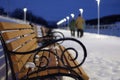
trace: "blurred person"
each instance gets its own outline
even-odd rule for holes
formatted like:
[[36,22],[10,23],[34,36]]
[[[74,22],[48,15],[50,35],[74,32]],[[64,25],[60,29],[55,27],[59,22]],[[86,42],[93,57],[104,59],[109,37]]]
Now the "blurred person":
[[75,19],[74,18],[70,21],[69,25],[71,36],[75,36]]
[[77,37],[83,37],[84,33],[85,20],[82,18],[80,14],[79,14],[77,18],[75,23],[77,30]]

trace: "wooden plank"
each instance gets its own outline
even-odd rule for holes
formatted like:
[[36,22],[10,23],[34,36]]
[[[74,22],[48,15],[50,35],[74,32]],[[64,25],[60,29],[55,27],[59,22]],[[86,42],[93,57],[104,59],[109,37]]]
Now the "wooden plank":
[[[11,55],[12,64],[11,65],[13,66],[14,72],[18,73],[19,72],[19,67],[18,67],[18,60],[16,59],[16,55]],[[13,65],[12,64],[13,64]]]
[[30,41],[21,47],[20,49],[16,50],[16,52],[23,52],[31,50],[31,49],[33,45],[38,46],[37,44],[37,40],[35,39],[34,39]]
[[22,30],[19,30],[7,32],[4,32],[2,35],[5,40],[7,40],[17,37],[24,35],[33,33],[34,31],[31,29],[26,29]]
[[[13,56],[15,57],[13,59],[12,57],[13,63],[14,64],[16,64],[13,66],[15,70],[17,68],[16,72],[24,71],[21,69],[25,68],[25,64],[29,61],[31,60],[29,59],[33,59],[30,57],[33,57],[31,56],[35,54],[33,53],[30,54],[20,55],[17,54]],[[30,49],[32,50],[34,47],[34,46]],[[15,66],[16,65],[18,66]]]
[[35,34],[34,34],[24,37],[18,39],[7,44],[7,46],[9,50],[13,50],[22,45],[26,42],[34,38],[35,36]]
[[[52,67],[57,67],[58,63],[58,62],[54,54],[51,53],[50,52],[48,57],[49,59],[49,65],[47,66]],[[52,70],[48,70],[48,74],[53,74],[58,73],[58,69],[50,69]],[[52,50],[53,52],[55,51],[53,50]],[[51,47],[54,45],[50,46]]]
[[[40,76],[44,76],[48,75],[48,70],[44,70],[44,71],[39,72],[32,75],[30,77]],[[48,54],[46,51],[45,53],[43,52],[38,54],[40,55],[38,56],[46,56],[47,58]],[[45,62],[45,60],[41,60],[44,62],[39,61],[38,64],[38,65],[43,66],[44,66]],[[36,68],[36,70],[37,70],[37,69]]]
[[[30,57],[32,54],[33,56],[32,52],[31,54],[23,55],[16,55],[17,60],[21,62],[19,64],[18,62],[18,66],[19,72],[21,70]],[[35,43],[36,40],[34,40],[30,41],[30,42],[19,49],[18,48],[17,52],[22,52],[29,51],[35,49],[37,45]]]
[[[78,68],[76,69],[78,69],[77,72],[78,73],[85,79],[83,80],[88,80],[89,78],[87,74],[85,72],[81,66]],[[74,64],[77,65],[78,65],[78,63],[75,59]],[[69,54],[72,59],[73,59],[73,56],[70,54]]]
[[[16,50],[16,52],[26,52],[32,50],[34,50],[37,46],[37,44],[33,42],[35,42],[35,40],[31,40],[30,42],[20,48],[21,49]],[[16,56],[18,59],[22,57],[20,56],[25,56],[23,55],[18,55]]]
[[[56,52],[59,57],[61,58],[62,53],[61,46],[58,44],[55,45],[58,47],[57,52]],[[59,58],[58,62],[58,66],[65,67],[61,60]],[[62,73],[68,73],[69,71],[64,69],[60,69],[59,72]],[[65,63],[66,64],[67,64],[65,60],[64,59]]]
[[34,25],[32,26],[34,31],[36,35],[36,38],[38,36],[38,32],[37,27],[38,26]]
[[[63,58],[64,62],[65,65],[70,65],[67,60],[67,57],[65,52],[64,54],[64,60]],[[59,45],[61,52],[62,53],[65,49],[63,46]]]
[[[19,71],[18,77],[20,78],[27,74],[28,70],[27,67],[26,69],[24,64],[22,69],[21,67],[20,73]],[[25,60],[23,59],[28,58],[27,62],[25,63],[29,62],[33,62],[34,53],[29,55],[31,56],[29,57],[26,55],[21,56],[22,61],[26,62],[25,61]],[[43,74],[40,72],[36,73],[32,74],[34,75],[29,76],[29,78],[38,76],[38,74]],[[42,56],[43,52],[40,52],[38,54],[40,58]],[[36,65],[39,65],[40,63],[40,61],[36,61]],[[37,71],[38,69],[36,66],[33,71]],[[32,72],[32,71],[33,70],[29,71]],[[25,58],[22,58],[23,57]]]
[[82,67],[79,67],[79,68],[82,73],[81,75],[84,80],[89,80],[89,78],[85,71],[84,71]]
[[[40,72],[34,74],[28,77],[42,76],[48,75],[47,74],[47,70]],[[42,61],[37,60],[39,61],[34,61],[36,62],[36,66],[37,66],[41,65],[42,67],[41,62]],[[43,57],[43,51],[41,51],[36,55],[39,55],[39,59],[42,55]],[[35,68],[34,72],[36,70],[37,72],[38,68]],[[33,59],[32,57],[34,56],[30,57]],[[30,59],[29,61],[31,61]],[[33,61],[33,60],[32,59],[32,61]]]
[[31,28],[31,26],[27,24],[21,24],[8,22],[0,22],[0,30],[13,30],[18,29]]
[[[65,57],[64,55],[65,59],[64,62],[65,60],[67,65],[72,67],[77,65],[77,63],[76,65],[74,61],[72,61],[70,60],[74,58],[72,57],[71,57],[70,53],[67,51],[64,53]],[[79,75],[80,73],[80,72],[79,68],[80,67],[74,69],[74,71],[76,71]],[[61,51],[64,51],[65,49],[62,45],[61,47]]]
[[[39,76],[44,76],[48,75],[48,70],[45,70],[38,73]],[[45,66],[47,62],[46,59],[42,58],[42,60],[40,62],[42,63],[38,64],[42,67],[44,67]],[[45,51],[44,50],[41,56],[46,56],[48,60],[49,58],[48,59],[49,53]]]

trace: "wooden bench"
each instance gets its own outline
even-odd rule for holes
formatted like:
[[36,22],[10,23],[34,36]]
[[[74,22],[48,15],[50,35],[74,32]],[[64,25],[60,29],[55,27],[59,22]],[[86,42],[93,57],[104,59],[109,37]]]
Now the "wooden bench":
[[[78,80],[88,80],[89,78],[87,74],[86,74],[81,66],[84,62],[86,57],[87,57],[87,52],[85,46],[79,41],[75,39],[71,38],[66,38],[56,39],[49,41],[45,44],[40,46],[38,44],[38,40],[36,37],[35,31],[33,29],[30,25],[26,24],[19,24],[7,22],[0,22],[0,35],[1,41],[4,51],[5,58],[9,61],[9,63],[11,70],[13,80],[35,80],[39,79],[42,80],[63,80],[64,75],[65,76],[68,76]],[[66,48],[58,43],[60,41],[64,41],[66,40],[70,40],[75,41],[82,46],[85,54],[84,53],[84,58],[82,62],[79,65],[77,61],[74,61],[74,57],[70,54],[69,49],[73,49],[74,51],[74,48]],[[7,61],[6,65],[8,63]]]

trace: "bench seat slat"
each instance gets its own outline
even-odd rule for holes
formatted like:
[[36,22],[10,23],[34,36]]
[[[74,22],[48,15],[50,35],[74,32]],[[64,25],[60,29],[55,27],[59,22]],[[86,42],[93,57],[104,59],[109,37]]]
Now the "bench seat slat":
[[[55,45],[58,47],[57,51],[57,55],[61,58],[62,53],[61,46],[58,44]],[[69,73],[69,71],[64,69],[60,69],[59,72],[62,73]],[[58,66],[64,67],[64,65],[59,58],[58,62]],[[64,61],[65,61],[65,60],[64,59]]]
[[[31,52],[31,54],[23,55],[18,55],[14,56],[18,59],[17,60],[21,61],[20,62],[18,70],[19,72],[23,66],[28,60],[32,54]],[[37,44],[35,44],[35,41],[37,40],[33,40],[29,42],[30,43],[23,46],[23,47],[17,50],[19,52],[23,52],[33,50],[36,48]],[[31,48],[31,46],[32,46],[32,47]],[[23,56],[24,56],[24,57],[23,58]],[[22,58],[21,59],[21,57],[22,57]],[[14,60],[13,59],[13,61],[14,61]]]
[[[76,66],[77,64],[73,61],[69,60],[74,58],[70,56],[72,55],[67,51],[63,54],[65,54],[65,59],[67,62],[69,66]],[[82,72],[78,69],[80,68],[75,68],[74,70],[79,73]],[[61,48],[62,46],[62,51],[66,50],[65,49],[62,45]]]
[[27,43],[23,46],[17,50],[15,51],[17,52],[21,52],[30,51],[32,47],[30,46],[37,46],[32,49],[34,49],[39,45],[35,42],[38,40],[34,39],[33,39]]
[[[69,66],[75,66],[79,63],[76,61],[70,61],[70,59],[74,59],[72,55],[73,54],[71,54],[67,51],[66,53],[65,51],[65,55],[66,61],[67,61]],[[84,80],[88,80],[89,78],[85,72],[82,67],[77,67],[79,68],[75,68],[74,71],[75,71],[80,75],[82,76]],[[62,46],[61,46],[62,51],[66,48]],[[68,58],[69,58],[69,59],[68,60]]]
[[[16,71],[14,72],[18,72],[22,70],[22,68],[24,68],[26,63],[29,61],[27,60],[32,61],[33,61],[32,58],[33,60],[32,55],[35,53],[30,53],[32,54],[19,55],[20,54],[12,55],[11,56],[14,66],[12,67],[16,68]],[[33,47],[30,49],[33,50],[35,48]]]
[[31,26],[26,24],[20,24],[12,23],[12,24],[9,22],[0,22],[0,30],[11,30],[20,29],[24,29],[31,28]]
[[3,35],[3,37],[6,41],[7,40],[21,36],[33,33],[33,30],[26,29],[24,30],[20,30],[8,32],[4,32]]
[[[54,54],[50,53],[49,54],[48,58],[49,60],[50,61],[48,66],[51,67],[57,67],[58,63],[57,65],[58,62]],[[48,70],[48,74],[51,74],[58,73],[58,69],[50,69],[52,70]]]
[[26,42],[34,38],[35,38],[35,34],[34,34],[24,37],[18,39],[7,44],[7,45],[9,49],[10,50],[14,50],[15,49]]
[[[83,69],[82,67],[78,67],[77,69],[77,73],[78,73],[85,79],[83,80],[88,80],[89,78],[86,73]],[[75,60],[73,63],[76,65],[79,63]],[[71,58],[72,60],[73,58],[74,57],[70,54],[69,54]]]

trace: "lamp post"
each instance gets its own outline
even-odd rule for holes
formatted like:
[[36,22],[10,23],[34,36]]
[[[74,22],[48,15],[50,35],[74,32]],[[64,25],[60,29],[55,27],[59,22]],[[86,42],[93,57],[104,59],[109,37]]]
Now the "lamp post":
[[99,28],[100,30],[100,18],[99,20],[100,16],[100,0],[95,0],[97,1],[98,11],[98,35],[100,32]]
[[64,23],[64,26],[66,26],[66,20],[67,22],[66,18],[63,19]]
[[24,20],[26,23],[26,16],[27,8],[23,8],[24,14]]
[[68,15],[66,18],[68,22],[67,25],[68,23],[68,28],[69,26],[69,19],[70,19]]
[[79,10],[81,14],[81,17],[83,17],[83,9],[81,7]]

